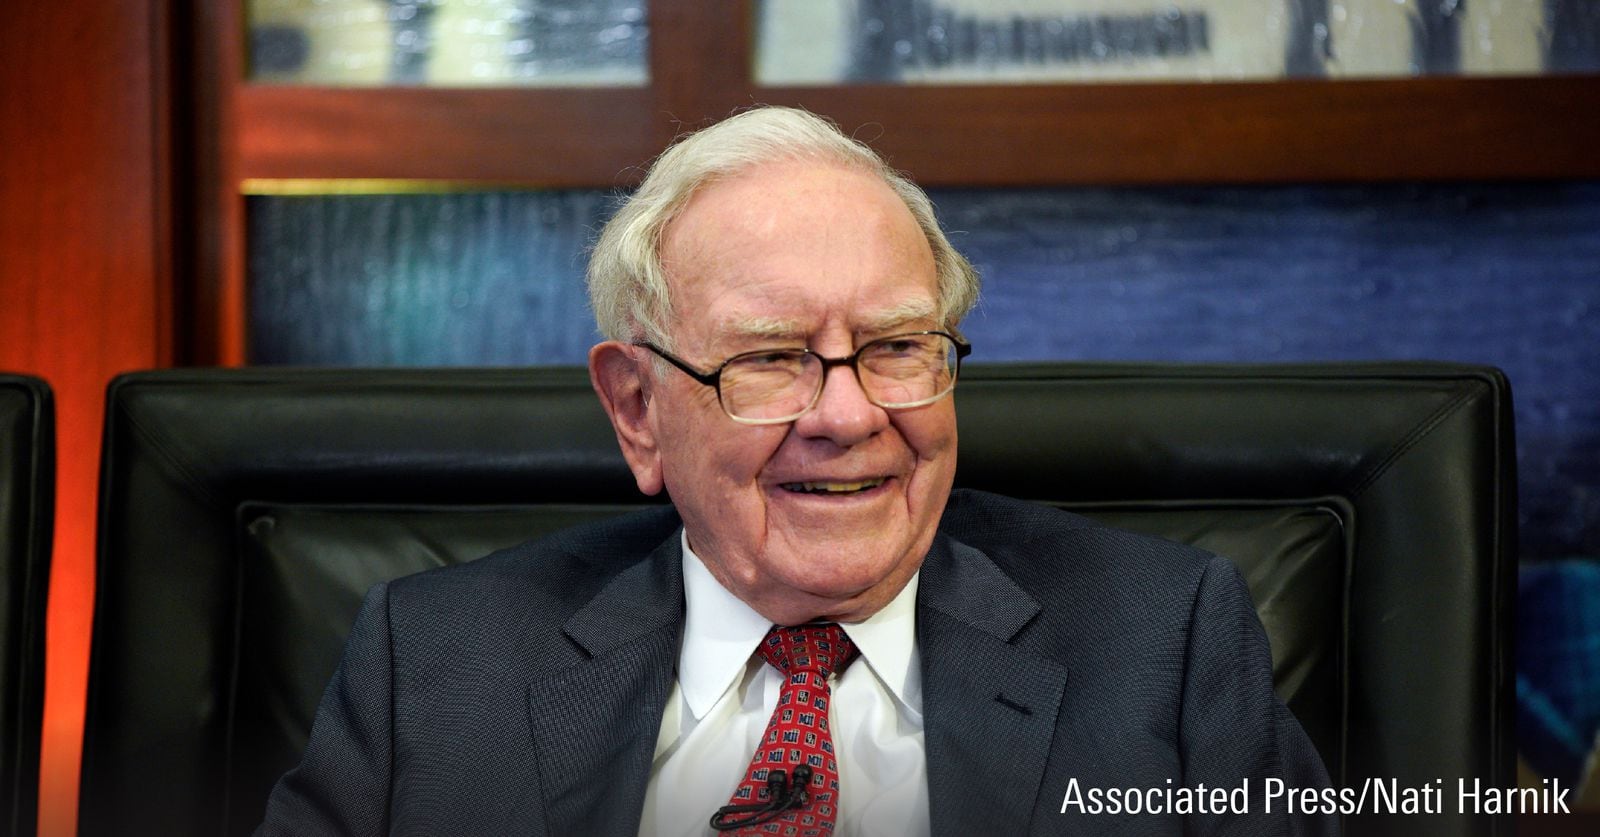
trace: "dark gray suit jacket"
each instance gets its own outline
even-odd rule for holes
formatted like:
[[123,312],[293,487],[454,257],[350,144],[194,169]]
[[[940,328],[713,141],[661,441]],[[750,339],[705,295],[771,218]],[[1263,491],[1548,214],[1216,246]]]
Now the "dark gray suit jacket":
[[[1326,786],[1326,773],[1303,732],[1271,691],[1269,648],[1242,581],[1230,562],[1191,548],[1116,530],[1059,511],[977,492],[956,491],[922,570],[916,613],[933,834],[1252,834],[1331,833],[1334,823],[1260,814],[1263,780],[1280,777],[1291,786]],[[302,764],[278,783],[262,834],[426,834],[635,835],[664,704],[673,683],[684,612],[677,516],[665,509],[563,532],[474,562],[381,584],[370,592],[319,710]],[[1081,789],[1250,784],[1255,815],[1239,818],[1059,813],[1073,777]]]

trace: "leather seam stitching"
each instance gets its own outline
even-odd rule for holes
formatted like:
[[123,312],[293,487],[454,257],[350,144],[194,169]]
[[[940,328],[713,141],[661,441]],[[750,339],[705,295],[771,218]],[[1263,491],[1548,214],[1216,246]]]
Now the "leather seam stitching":
[[186,460],[175,453],[169,446],[161,435],[150,429],[130,410],[124,410],[129,429],[142,439],[169,467],[170,472],[179,477],[182,485],[208,503],[221,507],[227,507],[226,498],[209,488],[208,483],[203,479],[187,464]]
[[1358,498],[1387,472],[1393,464],[1414,448],[1436,428],[1468,402],[1477,396],[1476,388],[1469,386],[1416,424],[1396,446],[1362,478],[1356,484],[1349,495],[1352,500]]

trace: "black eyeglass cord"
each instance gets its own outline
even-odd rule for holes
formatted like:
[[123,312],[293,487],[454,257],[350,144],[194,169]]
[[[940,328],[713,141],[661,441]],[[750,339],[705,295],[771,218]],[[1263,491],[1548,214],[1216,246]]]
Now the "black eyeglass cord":
[[[813,773],[810,766],[801,764],[795,767],[793,785],[789,784],[787,772],[781,769],[770,770],[767,779],[767,801],[759,803],[732,804],[721,807],[710,818],[710,826],[717,831],[733,831],[744,827],[764,824],[776,818],[789,809],[803,807],[810,800],[807,792]],[[740,815],[747,815],[742,818],[734,819]]]

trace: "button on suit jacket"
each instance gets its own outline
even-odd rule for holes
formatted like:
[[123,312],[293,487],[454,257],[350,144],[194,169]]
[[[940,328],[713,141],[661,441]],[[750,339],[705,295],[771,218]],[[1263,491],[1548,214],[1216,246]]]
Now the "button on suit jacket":
[[[1291,787],[1326,786],[1326,773],[1302,730],[1272,693],[1269,647],[1241,578],[1228,561],[1192,548],[1104,527],[1076,515],[979,492],[955,491],[922,569],[916,631],[922,663],[931,827],[934,834],[1332,834],[1333,821],[1265,814],[1262,783],[1271,776]],[[302,763],[275,787],[260,834],[636,835],[663,708],[673,682],[685,609],[676,514],[664,509],[570,530],[475,561],[379,585],[369,593],[347,643],[344,659],[324,695]],[[1082,789],[1248,786],[1253,810],[1243,817],[1061,812],[1072,779]]]

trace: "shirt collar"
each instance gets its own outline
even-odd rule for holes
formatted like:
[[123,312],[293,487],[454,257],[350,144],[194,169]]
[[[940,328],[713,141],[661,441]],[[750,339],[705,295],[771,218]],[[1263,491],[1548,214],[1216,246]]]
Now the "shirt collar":
[[[696,720],[703,719],[713,706],[737,681],[772,623],[721,585],[689,546],[685,530],[680,530],[686,609],[684,638],[679,658],[678,681],[686,702]],[[843,626],[863,657],[853,665],[866,664],[902,705],[921,713],[921,683],[915,645],[915,605],[920,572],[913,577],[893,600],[866,620]]]

